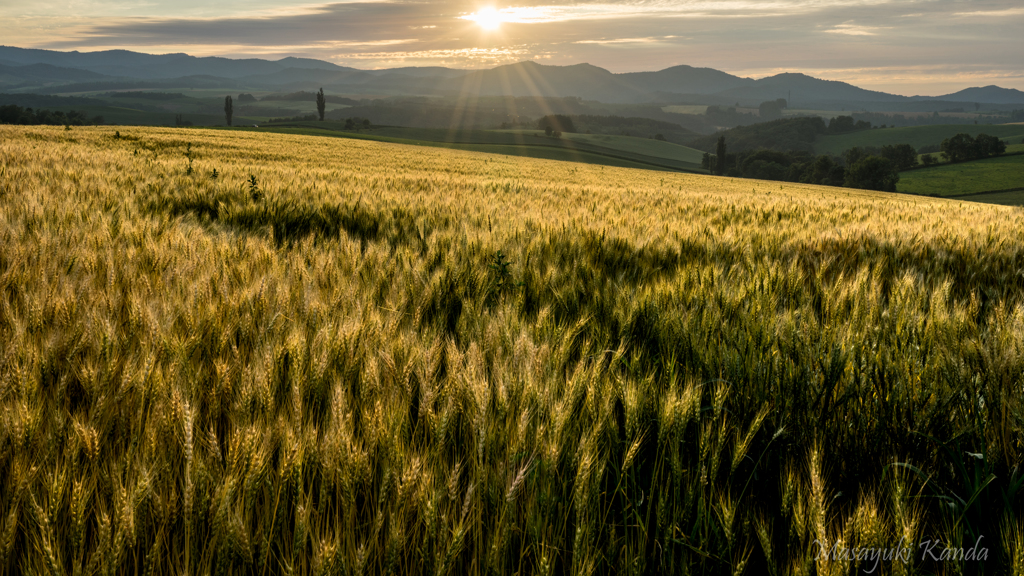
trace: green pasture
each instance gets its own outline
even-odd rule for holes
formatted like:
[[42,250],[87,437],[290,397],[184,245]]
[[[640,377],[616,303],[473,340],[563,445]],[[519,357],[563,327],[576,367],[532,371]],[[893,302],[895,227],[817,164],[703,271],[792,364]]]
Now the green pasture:
[[895,128],[880,128],[837,135],[819,136],[814,143],[816,153],[838,155],[851,148],[872,146],[879,147],[884,145],[909,144],[917,148],[927,145],[938,145],[945,139],[960,133],[966,133],[974,137],[982,133],[998,137],[1010,143],[1019,143],[1024,137],[1024,125],[1015,124],[989,125],[969,125],[958,124],[952,125],[919,126]]
[[[552,145],[533,144],[526,141],[518,142],[509,139],[489,141],[485,137],[469,138],[470,142],[460,141],[446,141],[437,137],[428,129],[386,127],[352,131],[311,127],[283,126],[270,126],[257,128],[242,127],[241,129],[286,134],[293,134],[366,140],[490,153],[529,158],[545,159],[629,168],[665,170],[674,170],[671,167],[655,163],[657,159],[651,158],[652,162],[639,161],[572,148]],[[476,134],[487,134],[481,131],[472,131]],[[418,135],[422,138],[409,138]]]
[[851,113],[846,111],[824,110],[802,109],[787,109],[783,111],[783,116],[819,116],[826,120],[826,122],[832,118],[844,115],[848,115]]
[[[344,123],[336,121],[319,122],[297,122],[284,125],[264,126],[258,129],[284,133],[321,135],[374,140],[415,145],[438,146],[447,148],[480,151],[519,156],[591,163],[604,165],[679,171],[702,172],[700,161],[702,152],[662,141],[625,137],[613,137],[606,141],[595,139],[601,135],[564,135],[560,138],[549,137],[538,131],[530,130],[453,130],[426,128],[392,127],[377,127],[356,131],[344,129]],[[634,148],[627,147],[631,140]]]
[[1019,191],[1000,192],[981,194],[968,196],[961,198],[961,200],[980,203],[1013,206],[1024,206],[1024,190],[1017,190]]
[[[578,142],[615,150],[642,154],[656,158],[668,159],[691,163],[700,166],[704,151],[661,140],[618,135],[596,134],[563,133],[562,138]],[[537,130],[500,131],[506,133],[514,132],[531,136],[536,138],[535,134],[543,134]]]
[[708,107],[707,105],[672,105],[662,107],[662,111],[670,113],[687,114],[705,114]]
[[[901,172],[897,190],[904,193],[935,195],[946,197],[1017,188],[1024,188],[1024,155],[1013,155],[953,164],[945,164],[938,166]],[[1022,196],[1019,191],[1010,196],[999,196],[1000,199]],[[971,199],[981,201],[979,197]]]

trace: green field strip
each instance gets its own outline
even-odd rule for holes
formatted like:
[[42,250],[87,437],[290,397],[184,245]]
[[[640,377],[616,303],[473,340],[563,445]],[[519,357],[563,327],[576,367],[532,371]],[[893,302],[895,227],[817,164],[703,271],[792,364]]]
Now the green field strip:
[[880,147],[884,145],[909,144],[917,148],[928,145],[939,145],[945,139],[960,133],[966,133],[974,137],[982,133],[1001,138],[1009,145],[1019,144],[1024,137],[1024,125],[955,125],[920,126],[896,128],[882,128],[859,131],[847,134],[819,136],[814,143],[815,152],[819,154],[831,154],[838,155],[853,147]]
[[1014,190],[1024,186],[1024,155],[1016,154],[974,161],[923,168],[902,172],[897,188],[898,192],[904,193],[950,197]]
[[[241,129],[283,133],[361,139],[412,145],[448,148],[535,158],[542,158],[614,166],[696,173],[705,173],[697,164],[675,161],[592,146],[575,146],[562,143],[530,142],[528,138],[488,138],[485,131],[473,131],[467,137],[465,132],[452,132],[457,138],[441,139],[439,133],[450,133],[439,129],[372,128],[373,133],[351,131],[291,124],[268,126],[258,128],[242,127]],[[396,137],[387,134],[403,134],[432,137],[437,139],[419,139]]]

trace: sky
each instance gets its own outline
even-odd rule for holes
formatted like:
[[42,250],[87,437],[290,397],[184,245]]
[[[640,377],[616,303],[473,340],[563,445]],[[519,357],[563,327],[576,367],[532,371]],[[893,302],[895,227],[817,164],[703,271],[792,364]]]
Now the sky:
[[754,79],[783,72],[800,72],[824,79],[841,80],[865,88],[907,95],[941,95],[972,86],[996,85],[1024,90],[1024,2],[1013,0],[526,0],[363,1],[320,3],[298,0],[35,0],[0,0],[0,44],[28,48],[87,51],[123,49],[156,54],[182,52],[197,56],[256,57],[274,60],[289,56],[314,58],[363,69],[421,66],[483,68],[527,60],[556,65],[588,63],[616,72],[659,70],[680,64],[713,68]]

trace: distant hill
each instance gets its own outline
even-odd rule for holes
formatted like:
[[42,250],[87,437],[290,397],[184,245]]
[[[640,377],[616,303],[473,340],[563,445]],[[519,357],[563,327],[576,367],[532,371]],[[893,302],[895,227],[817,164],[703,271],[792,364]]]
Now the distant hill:
[[306,88],[323,85],[332,86],[343,84],[360,84],[371,80],[374,76],[366,72],[353,69],[327,70],[301,68],[288,68],[265,73],[243,76],[237,80],[261,87],[280,87],[299,86]]
[[796,117],[739,127],[695,139],[689,143],[690,147],[710,153],[715,152],[719,137],[724,137],[728,152],[733,153],[764,149],[785,152],[799,151],[810,153],[814,152],[814,142],[819,136],[829,132],[821,117]]
[[569,66],[550,66],[529,62],[521,62],[489,69],[470,72],[455,81],[438,87],[439,91],[445,92],[454,90],[472,95],[487,96],[583,97],[588,99],[609,102],[636,102],[645,100],[645,91],[629,84],[607,70],[586,63]]
[[442,67],[401,67],[392,69],[372,70],[364,71],[368,74],[375,76],[400,75],[412,77],[425,77],[448,78],[460,77],[470,72],[470,70],[446,68]]
[[48,64],[37,63],[26,65],[0,65],[0,86],[13,86],[38,83],[44,84],[92,81],[97,81],[108,78],[101,74],[81,69],[60,67]]
[[104,106],[109,104],[101,99],[78,97],[67,97],[47,95],[25,94],[0,94],[0,106],[7,105],[16,105],[24,107],[39,108],[63,108],[77,106]]
[[747,86],[743,86],[722,91],[717,94],[742,100],[759,102],[781,98],[792,99],[791,107],[803,107],[805,103],[833,101],[860,102],[896,102],[906,100],[906,97],[863,89],[844,82],[818,79],[799,73],[785,73],[760,79]]
[[714,69],[679,66],[657,72],[628,73],[619,75],[630,82],[635,89],[653,90],[667,94],[716,96],[721,102],[740,101],[755,105],[760,102],[782,98],[802,103],[832,101],[839,100],[853,102],[885,102],[904,101],[907,97],[867,90],[842,82],[817,79],[800,73],[784,73],[756,80],[734,76]]
[[259,74],[269,74],[290,68],[304,68],[324,70],[340,70],[345,68],[324,61],[300,58],[287,58],[277,61],[270,61],[259,59],[232,59],[216,57],[196,57],[181,53],[158,55],[153,55],[121,50],[115,50],[81,53],[76,51],[62,52],[1,46],[0,59],[22,64],[32,64],[39,63],[68,68],[75,68],[109,76],[145,79],[167,79],[185,76],[207,75],[228,78],[238,78]]
[[765,101],[786,98],[792,108],[835,110],[931,111],[937,108],[970,108],[976,103],[1008,106],[1024,104],[1024,92],[992,86],[965,89],[953,94],[935,97],[908,97],[863,89],[844,82],[824,80],[798,73],[785,73],[755,80],[708,68],[677,66],[659,71],[616,74],[591,64],[552,66],[527,61],[484,70],[460,70],[438,67],[361,70],[309,58],[284,58],[276,61],[192,56],[183,53],[154,55],[121,50],[90,52],[61,52],[0,46],[0,87],[28,91],[65,92],[116,89],[120,86],[168,88],[196,87],[279,92],[325,89],[343,95],[401,96],[578,98],[614,104],[664,104],[680,103],[755,106]]
[[1024,104],[1024,92],[1014,89],[1007,89],[991,85],[984,87],[977,87],[969,88],[950,94],[938,97],[929,98],[933,100],[944,100],[962,102],[973,102],[985,104]]
[[689,66],[682,65],[655,72],[624,73],[617,76],[638,90],[683,94],[714,94],[733,89],[753,86],[758,81],[748,78],[742,78],[720,71],[708,68],[696,68]]

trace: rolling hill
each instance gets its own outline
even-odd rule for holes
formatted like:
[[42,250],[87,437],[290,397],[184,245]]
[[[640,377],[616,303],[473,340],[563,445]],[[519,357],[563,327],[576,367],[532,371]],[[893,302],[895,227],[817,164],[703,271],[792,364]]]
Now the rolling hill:
[[80,83],[65,90],[85,91],[97,88],[95,83],[108,79],[126,85],[135,82],[161,82],[168,85],[189,80],[207,87],[220,84],[233,90],[315,90],[323,85],[338,93],[478,97],[492,96],[573,97],[618,104],[659,103],[724,104],[738,103],[755,107],[761,102],[784,97],[800,107],[833,110],[844,108],[884,109],[898,106],[901,110],[932,109],[935,104],[966,107],[978,103],[1011,105],[1024,102],[1024,92],[993,87],[971,88],[945,96],[913,98],[867,90],[843,82],[818,79],[800,73],[785,73],[757,79],[739,77],[715,69],[678,66],[659,71],[616,74],[589,63],[555,67],[526,61],[483,70],[458,70],[436,67],[364,71],[313,59],[287,58],[276,61],[211,57],[195,57],[184,54],[152,55],[120,50],[83,53],[50,51],[1,46],[0,63],[16,70],[9,79],[0,74],[0,89],[28,90],[33,80],[39,89],[52,89],[54,69],[21,70],[24,66],[42,64],[81,71],[62,75],[65,84]]
[[63,84],[71,82],[80,82],[99,81],[112,79],[108,76],[83,69],[63,67],[40,63],[22,65],[17,64],[9,65],[0,63],[0,85],[16,85]]
[[1005,103],[1024,104],[1024,92],[1014,89],[1008,89],[990,85],[991,86],[969,88],[950,94],[942,96],[929,98],[925,97],[915,97],[912,99],[946,100],[950,101],[984,103],[991,104],[1000,104]]

